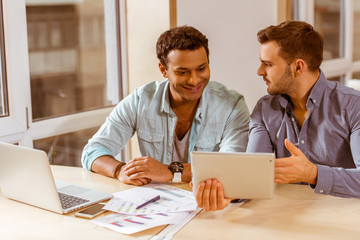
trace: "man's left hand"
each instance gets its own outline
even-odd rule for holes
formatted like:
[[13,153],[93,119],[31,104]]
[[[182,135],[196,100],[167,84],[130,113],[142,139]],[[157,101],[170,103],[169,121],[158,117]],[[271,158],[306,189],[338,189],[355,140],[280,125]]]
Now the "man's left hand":
[[291,157],[283,158],[276,159],[275,164],[275,178],[274,183],[288,183],[305,182],[316,185],[317,179],[317,166],[309,161],[302,151],[287,139],[285,139],[284,143],[286,148],[289,150],[292,155]]
[[206,211],[214,211],[221,210],[228,206],[231,201],[231,199],[225,198],[222,185],[220,182],[215,179],[207,179],[207,180],[200,183],[197,188],[196,193],[195,195],[198,206],[202,208]]
[[171,181],[173,177],[172,173],[168,168],[168,166],[161,163],[157,160],[147,156],[143,157],[139,157],[134,159],[127,163],[124,169],[124,173],[131,179],[148,178],[155,181],[160,182],[167,182]]

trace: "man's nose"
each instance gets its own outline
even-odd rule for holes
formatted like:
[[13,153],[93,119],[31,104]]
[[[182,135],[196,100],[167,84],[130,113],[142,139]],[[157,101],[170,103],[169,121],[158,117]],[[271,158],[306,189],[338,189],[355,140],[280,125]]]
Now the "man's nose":
[[188,79],[187,80],[187,84],[193,85],[197,85],[201,80],[200,76],[196,73],[196,71],[193,72],[192,71]]
[[262,76],[266,75],[265,74],[264,68],[264,64],[262,62],[257,71],[257,75]]

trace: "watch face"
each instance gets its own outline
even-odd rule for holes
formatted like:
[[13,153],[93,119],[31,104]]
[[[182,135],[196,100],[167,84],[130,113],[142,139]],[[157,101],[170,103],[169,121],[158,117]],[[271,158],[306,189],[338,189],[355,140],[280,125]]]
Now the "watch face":
[[179,162],[173,162],[169,165],[169,168],[173,173],[177,172],[181,172],[182,173],[184,168],[183,164]]

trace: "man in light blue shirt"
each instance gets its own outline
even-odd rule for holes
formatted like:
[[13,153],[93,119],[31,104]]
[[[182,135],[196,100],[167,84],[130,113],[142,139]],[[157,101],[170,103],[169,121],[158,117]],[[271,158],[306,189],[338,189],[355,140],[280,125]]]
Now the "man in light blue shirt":
[[[228,90],[221,84],[213,81],[209,82],[210,77],[208,39],[194,27],[184,26],[165,31],[159,38],[157,44],[157,55],[160,62],[158,67],[166,80],[159,82],[152,82],[137,89],[118,104],[95,135],[90,139],[83,152],[82,159],[83,166],[87,169],[107,176],[116,178],[125,183],[137,185],[144,185],[153,180],[158,182],[181,181],[189,182],[191,178],[191,172],[189,156],[191,151],[245,151],[248,138],[249,113],[243,96],[236,92]],[[133,159],[126,163],[117,160],[114,156],[118,155],[136,131],[142,156]]]
[[[360,92],[344,86],[339,83],[328,81],[319,67],[322,61],[323,53],[323,41],[319,33],[314,30],[312,26],[304,22],[289,21],[276,26],[271,26],[258,32],[258,39],[261,44],[260,58],[261,64],[258,70],[258,75],[262,77],[267,86],[268,95],[260,99],[251,114],[249,140],[247,152],[275,152],[277,158],[275,165],[275,183],[304,183],[309,185],[315,193],[332,195],[342,197],[355,197],[360,198]],[[208,210],[216,210],[224,208],[230,201],[223,196],[221,184],[214,180],[208,180],[198,192],[197,198],[199,205]]]

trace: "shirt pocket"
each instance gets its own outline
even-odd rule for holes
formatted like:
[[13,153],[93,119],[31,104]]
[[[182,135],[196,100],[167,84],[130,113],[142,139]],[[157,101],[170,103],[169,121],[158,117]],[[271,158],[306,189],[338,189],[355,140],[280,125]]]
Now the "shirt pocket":
[[140,128],[137,132],[139,142],[139,146],[142,156],[149,156],[158,160],[160,160],[160,158],[164,150],[162,146],[163,145],[163,141],[164,135],[152,132],[147,130],[141,129]]
[[220,148],[219,148],[221,140],[221,136],[219,135],[213,135],[215,136],[199,137],[199,138],[194,147],[194,151],[206,151],[215,152],[219,151]]

